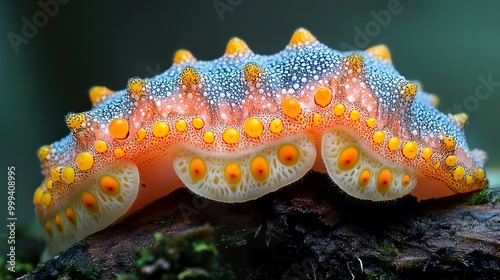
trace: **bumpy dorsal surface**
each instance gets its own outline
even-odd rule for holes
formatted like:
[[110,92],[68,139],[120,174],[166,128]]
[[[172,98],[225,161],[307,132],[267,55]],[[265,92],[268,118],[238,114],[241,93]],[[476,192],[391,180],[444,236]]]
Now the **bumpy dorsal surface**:
[[422,199],[476,190],[488,184],[483,167],[485,153],[478,150],[470,151],[466,143],[463,127],[467,119],[465,114],[446,116],[435,108],[437,98],[420,90],[417,84],[407,80],[394,69],[388,49],[384,46],[375,46],[365,51],[341,52],[333,50],[320,43],[307,30],[299,29],[294,33],[288,46],[281,52],[268,56],[254,54],[244,42],[237,38],[231,39],[222,57],[212,61],[197,61],[189,51],[181,50],[175,54],[173,66],[162,74],[149,79],[131,78],[126,89],[115,92],[104,87],[93,87],[89,94],[94,107],[90,111],[68,115],[65,120],[72,133],[60,141],[40,148],[39,153],[45,179],[34,195],[34,202],[39,219],[45,230],[48,245],[46,255],[53,255],[88,235],[106,227],[127,213],[132,212],[180,187],[186,186],[195,193],[209,199],[231,203],[252,200],[285,186],[299,179],[312,169],[328,173],[335,183],[349,195],[362,199],[378,201],[395,199],[410,193]]

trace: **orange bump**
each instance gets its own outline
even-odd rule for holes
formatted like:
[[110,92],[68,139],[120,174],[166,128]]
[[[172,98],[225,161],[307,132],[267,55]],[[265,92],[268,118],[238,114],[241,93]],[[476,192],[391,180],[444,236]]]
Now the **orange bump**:
[[290,46],[296,46],[310,44],[316,42],[317,42],[317,40],[308,30],[301,28],[297,30],[296,30],[292,36],[290,42]]
[[357,163],[359,159],[359,149],[353,146],[349,146],[349,147],[344,148],[340,154],[338,160],[338,167],[342,170],[349,170],[353,168]]
[[105,142],[101,140],[98,140],[94,142],[94,146],[97,152],[102,153],[106,152],[108,148],[107,149],[107,145],[106,142]]
[[60,214],[56,214],[54,220],[54,222],[57,228],[61,231],[62,231],[62,223]]
[[465,171],[463,167],[462,166],[458,166],[454,169],[453,174],[454,180],[460,180],[464,177],[465,173]]
[[388,148],[392,151],[396,150],[399,147],[400,143],[400,139],[397,137],[393,137],[389,140],[388,144]]
[[144,89],[146,82],[144,79],[138,78],[130,78],[127,85],[127,92],[131,95],[136,98],[139,98],[146,94],[146,92]]
[[180,75],[180,82],[188,88],[193,88],[193,87],[198,85],[201,81],[201,76],[197,70],[192,67],[188,66],[189,67],[184,68]]
[[404,174],[406,175],[403,175],[402,180],[402,182],[401,182],[404,187],[408,186],[409,185],[411,181],[411,177],[407,174]]
[[476,175],[477,179],[481,180],[485,177],[485,173],[484,169],[479,169],[476,171]]
[[367,185],[371,178],[371,174],[369,170],[367,169],[366,169],[362,171],[359,176],[359,185],[363,187]]
[[415,142],[411,141],[409,141],[404,144],[402,152],[405,157],[409,159],[411,159],[415,158],[418,152],[418,146]]
[[81,199],[84,206],[87,210],[88,211],[92,213],[96,213],[99,211],[99,207],[98,202],[96,198],[92,193],[85,191],[81,193]]
[[205,133],[204,131],[203,138],[204,142],[207,142],[205,143],[210,144],[214,142],[215,138],[215,137],[214,133],[210,131],[206,131]]
[[294,164],[298,161],[299,157],[299,153],[298,148],[291,144],[284,144],[279,148],[278,153],[278,158],[281,163],[287,166],[290,166]]
[[252,117],[247,119],[244,123],[244,130],[246,134],[250,137],[256,138],[261,136],[264,128],[262,122],[258,119],[254,117]]
[[436,109],[439,105],[439,97],[437,95],[433,94],[428,94],[428,98],[429,97],[432,104]]
[[445,163],[446,165],[451,167],[455,165],[457,161],[457,157],[455,156],[451,155],[449,156],[445,159]]
[[65,214],[68,219],[72,224],[76,225],[76,216],[75,212],[72,207],[67,207],[65,211]]
[[45,184],[48,190],[54,189],[53,188],[53,181],[54,180],[51,179],[47,180]]
[[113,153],[116,158],[120,158],[124,156],[125,155],[125,151],[121,148],[115,148],[113,151]]
[[357,121],[360,117],[360,112],[357,110],[351,110],[349,116],[349,118],[353,121]]
[[251,173],[254,179],[258,181],[263,181],[267,179],[270,171],[268,162],[265,158],[261,156],[257,156],[252,160],[250,165]]
[[105,194],[113,196],[117,195],[120,191],[120,185],[118,181],[113,177],[109,175],[105,175],[100,178],[99,183],[101,189]]
[[126,120],[122,118],[114,118],[110,123],[108,127],[108,130],[111,135],[116,139],[124,139],[128,136],[129,132],[129,126],[127,120]]
[[239,131],[234,128],[227,128],[223,133],[222,137],[225,143],[230,144],[234,144],[238,142],[240,136]]
[[94,157],[91,153],[87,152],[82,152],[80,153],[79,153],[76,160],[76,164],[79,169],[83,171],[91,169],[94,163]]
[[289,117],[294,118],[298,117],[301,113],[301,107],[298,101],[292,98],[288,97],[282,103],[282,109],[283,113]]
[[403,97],[410,101],[413,100],[418,90],[418,85],[414,83],[406,82],[404,82],[403,85]]
[[181,132],[183,132],[187,129],[187,125],[186,121],[185,121],[181,119],[182,120],[178,120],[175,124],[176,129]]
[[314,100],[316,104],[322,107],[325,107],[329,105],[332,99],[332,93],[329,88],[324,87],[320,87],[315,93],[314,98]]
[[36,205],[40,205],[42,203],[43,189],[42,187],[38,187],[35,192],[34,195],[33,199],[33,203]]
[[54,181],[60,181],[61,177],[62,169],[60,166],[54,166],[54,167],[50,169],[50,173],[51,177]]
[[358,54],[351,54],[346,57],[346,62],[348,67],[353,71],[357,71],[363,68],[364,64],[364,61],[362,57]]
[[487,187],[489,185],[489,181],[487,180],[482,180],[480,183],[480,187]]
[[154,136],[158,138],[164,137],[167,136],[170,130],[170,128],[168,124],[162,121],[158,122],[157,122],[153,125],[153,129],[152,131]]
[[378,175],[377,180],[377,190],[381,193],[385,193],[390,187],[392,180],[392,173],[390,169],[386,168],[383,168]]
[[251,51],[247,44],[242,40],[236,37],[231,39],[228,43],[226,47],[225,55],[238,55],[247,53],[251,53]]
[[75,169],[70,166],[66,166],[62,171],[61,175],[61,179],[66,183],[68,184],[72,184],[74,182],[75,176]]
[[[236,184],[240,182],[242,175],[241,169],[240,167],[237,163],[231,162],[233,163],[229,163],[225,168],[224,173],[224,177],[226,181],[230,184]],[[234,189],[233,192],[235,191]]]
[[189,167],[189,174],[193,181],[193,183],[195,183],[204,178],[207,172],[206,166],[203,160],[199,158],[195,158],[190,162]]
[[269,128],[271,132],[277,134],[282,132],[283,128],[284,128],[283,123],[280,119],[274,119],[270,122],[270,126]]
[[38,151],[38,156],[41,161],[45,161],[46,159],[46,158],[50,152],[50,146],[46,145],[45,145],[41,147],[40,147]]
[[143,128],[139,128],[136,133],[136,141],[139,142],[143,140],[144,138],[145,140],[146,134],[146,130]]
[[174,54],[173,63],[176,64],[183,64],[193,62],[197,61],[196,60],[196,59],[190,51],[184,49],[180,49]]
[[192,119],[192,124],[195,129],[202,129],[204,127],[205,123],[203,119],[198,117],[196,117]]
[[463,128],[468,119],[468,115],[465,113],[458,113],[460,114],[450,115],[450,119],[451,119],[461,128]]
[[415,83],[406,82],[404,86],[404,90],[405,94],[413,96],[416,95],[416,94],[418,90],[418,85]]
[[336,116],[340,116],[344,113],[346,109],[344,105],[340,103],[334,106],[333,111]]
[[49,221],[46,221],[44,226],[46,231],[50,236],[52,233],[51,225]]
[[421,153],[422,158],[426,159],[426,160],[430,159],[433,153],[433,151],[431,147],[427,147],[423,149]]
[[372,138],[374,142],[379,144],[383,142],[385,138],[385,133],[382,131],[376,131],[375,133],[374,131]]
[[376,124],[376,119],[374,118],[368,118],[366,121],[367,126],[371,128],[373,128]]
[[69,114],[66,118],[66,123],[69,128],[73,131],[76,131],[81,129],[85,127],[86,125],[87,120],[85,114],[81,113],[76,113],[74,114]]
[[474,178],[470,175],[467,175],[466,178],[466,183],[469,185],[473,183],[474,182]]
[[450,149],[454,149],[456,144],[456,141],[454,137],[453,136],[445,135],[443,138],[443,143],[445,144],[446,148]]
[[111,90],[106,87],[102,86],[95,86],[90,89],[89,94],[90,99],[94,107],[106,98],[114,93],[115,92]]
[[377,58],[382,61],[388,62],[390,63],[392,62],[391,57],[391,55],[389,49],[384,45],[376,45],[371,47],[364,51],[367,53],[367,54]]
[[260,75],[265,71],[255,63],[248,63],[244,66],[243,73],[246,81],[253,86],[259,81]]
[[323,122],[322,118],[320,114],[314,113],[313,116],[313,122],[315,126],[318,126],[322,124]]

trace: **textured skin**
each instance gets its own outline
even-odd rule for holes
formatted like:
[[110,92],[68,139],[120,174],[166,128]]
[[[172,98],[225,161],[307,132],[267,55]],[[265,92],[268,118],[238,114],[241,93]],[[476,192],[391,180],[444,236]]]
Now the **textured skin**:
[[196,193],[211,199],[226,202],[238,202],[254,199],[298,180],[311,169],[326,171],[345,192],[361,199],[376,200],[395,199],[411,192],[421,199],[471,191],[488,185],[483,168],[485,153],[479,150],[469,151],[463,130],[467,115],[446,116],[434,108],[438,99],[418,89],[418,85],[408,81],[393,68],[389,51],[383,46],[376,46],[364,51],[345,53],[333,50],[320,43],[307,30],[299,29],[293,35],[289,45],[281,52],[268,56],[254,54],[242,40],[235,38],[229,42],[224,56],[212,61],[198,61],[186,50],[176,52],[173,66],[162,74],[150,79],[131,78],[126,90],[114,92],[103,87],[94,87],[89,94],[95,107],[87,112],[67,115],[66,121],[72,133],[61,140],[41,148],[39,154],[46,179],[35,193],[34,200],[38,216],[47,233],[48,256],[61,251],[76,241],[107,226],[123,215],[132,212],[180,187],[186,186]]

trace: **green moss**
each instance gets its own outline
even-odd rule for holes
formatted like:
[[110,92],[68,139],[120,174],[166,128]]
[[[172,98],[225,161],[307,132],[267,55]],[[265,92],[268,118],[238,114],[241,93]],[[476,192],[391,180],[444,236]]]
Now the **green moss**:
[[393,256],[397,256],[399,255],[399,251],[397,249],[394,245],[393,243],[387,242],[383,248],[389,255]]
[[363,273],[365,277],[366,275],[366,279],[380,280],[384,280],[394,278],[389,275],[387,275],[383,273],[380,271],[376,272],[371,270],[364,270]]
[[55,262],[50,262],[53,269],[58,270],[62,267],[61,275],[73,279],[101,279],[102,271],[102,265],[91,258],[87,251],[83,247],[79,246],[74,246],[67,250],[64,254],[67,254],[72,257],[65,257],[60,259],[59,263]]
[[188,268],[178,274],[178,279],[181,280],[189,280],[194,279],[192,280],[199,279],[213,279],[208,271],[202,268],[194,267],[196,268]]
[[399,252],[395,246],[390,241],[386,240],[384,240],[378,247],[378,253],[379,251],[378,257],[381,261],[388,262],[392,260],[395,257],[399,255]]
[[152,221],[152,224],[159,225],[163,226],[164,227],[172,226],[173,222],[177,216],[176,215],[172,215],[170,216],[164,216],[160,218],[156,219]]
[[21,276],[30,271],[33,269],[33,265],[30,263],[26,263],[21,260],[17,260],[15,261],[14,272],[13,272],[9,269],[10,265],[7,262],[5,258],[1,257],[0,258],[0,279],[16,279],[16,278]]
[[491,190],[489,189],[482,189],[482,190],[476,193],[470,198],[469,203],[471,205],[477,205],[484,204],[490,202],[494,202],[494,201],[491,196]]
[[248,233],[243,229],[240,230],[236,229],[231,229],[234,231],[228,232],[222,231],[218,231],[217,237],[218,243],[224,245],[224,246],[239,247],[246,245],[247,241],[247,237]]
[[186,280],[197,279],[236,279],[234,274],[228,265],[220,263],[218,250],[215,246],[212,237],[212,229],[209,227],[203,227],[186,233],[181,236],[172,239],[166,238],[163,234],[157,233],[153,236],[157,244],[151,248],[140,251],[137,257],[135,273],[126,275],[120,275],[119,279],[123,280],[130,279],[163,279],[167,280],[180,279]]

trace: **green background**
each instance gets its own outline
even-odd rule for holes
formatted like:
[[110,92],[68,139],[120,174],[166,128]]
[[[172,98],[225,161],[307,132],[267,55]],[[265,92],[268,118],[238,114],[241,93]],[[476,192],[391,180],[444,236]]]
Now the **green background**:
[[[24,16],[30,21],[43,9],[36,1],[0,1],[0,134],[2,191],[7,187],[7,166],[15,165],[17,189],[16,195],[18,224],[32,224],[35,218],[32,203],[32,193],[42,180],[36,152],[41,145],[52,143],[69,133],[63,118],[69,112],[89,111],[88,89],[94,85],[105,85],[115,90],[124,88],[129,77],[137,76],[145,77],[165,70],[170,66],[173,53],[180,48],[189,49],[200,60],[212,60],[222,55],[228,40],[235,35],[244,39],[255,53],[272,54],[284,48],[295,29],[302,27],[309,29],[320,41],[337,50],[342,43],[364,48],[368,45],[384,43],[391,49],[393,62],[400,73],[409,79],[420,80],[425,90],[440,95],[441,111],[452,112],[454,104],[462,104],[474,98],[475,89],[480,83],[478,78],[492,76],[493,81],[500,81],[500,1],[400,1],[400,12],[393,14],[384,27],[377,23],[373,14],[386,9],[389,1],[254,1],[247,0],[193,1],[142,1],[138,3],[126,1],[72,1],[59,7],[59,11],[25,44],[21,44],[17,54],[8,38],[9,31],[21,35]],[[487,150],[489,155],[488,169],[500,166],[500,120],[498,116],[500,101],[500,87],[496,87],[488,98],[479,102],[474,110],[461,110],[470,114],[466,130],[469,146]],[[0,194],[0,221],[6,221],[6,190]],[[367,42],[355,43],[356,29],[364,30],[370,28]],[[0,249],[5,246],[5,226],[0,226]],[[217,12],[213,3],[230,5],[229,10]]]

